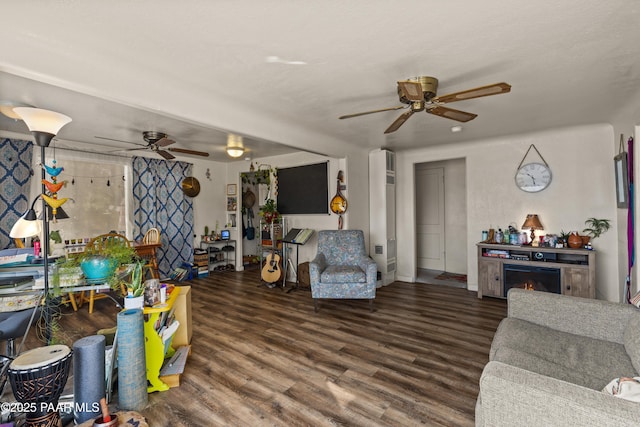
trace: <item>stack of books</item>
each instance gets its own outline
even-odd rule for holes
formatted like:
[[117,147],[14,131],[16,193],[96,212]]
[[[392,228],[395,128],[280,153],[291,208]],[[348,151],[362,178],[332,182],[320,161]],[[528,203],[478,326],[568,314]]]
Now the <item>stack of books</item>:
[[208,254],[207,250],[199,249],[194,249],[194,265],[197,269],[197,275],[200,279],[200,277],[206,277],[209,275],[208,262]]

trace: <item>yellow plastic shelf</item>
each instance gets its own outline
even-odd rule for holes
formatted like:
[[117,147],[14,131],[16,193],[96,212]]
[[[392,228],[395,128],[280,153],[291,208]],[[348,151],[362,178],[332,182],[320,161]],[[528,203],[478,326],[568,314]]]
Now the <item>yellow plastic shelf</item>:
[[175,351],[171,346],[171,337],[165,353],[165,346],[161,338],[155,329],[155,325],[161,313],[171,310],[180,292],[180,288],[175,286],[169,296],[165,304],[160,307],[156,306],[152,307],[146,307],[142,310],[146,318],[144,326],[145,342],[146,368],[147,378],[150,384],[148,387],[148,393],[156,391],[165,391],[169,389],[169,386],[159,378],[161,369],[165,358],[173,355]]

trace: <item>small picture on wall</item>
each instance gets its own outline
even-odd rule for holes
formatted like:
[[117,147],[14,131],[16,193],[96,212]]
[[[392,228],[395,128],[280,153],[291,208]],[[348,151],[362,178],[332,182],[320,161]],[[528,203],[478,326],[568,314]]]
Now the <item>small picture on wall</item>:
[[237,197],[227,197],[227,211],[236,211],[237,207]]
[[227,195],[229,196],[233,196],[237,195],[237,185],[235,184],[227,184]]

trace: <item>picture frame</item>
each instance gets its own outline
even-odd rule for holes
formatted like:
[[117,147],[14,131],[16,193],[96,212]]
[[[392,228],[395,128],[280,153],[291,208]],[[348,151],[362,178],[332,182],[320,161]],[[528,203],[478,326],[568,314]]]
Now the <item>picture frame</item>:
[[614,165],[615,177],[616,193],[617,207],[622,209],[627,208],[629,203],[628,198],[628,192],[629,188],[628,179],[628,161],[626,152],[622,152],[614,157]]
[[237,197],[227,197],[227,211],[231,212],[237,210]]
[[237,184],[227,184],[226,194],[229,196],[233,196],[237,195]]

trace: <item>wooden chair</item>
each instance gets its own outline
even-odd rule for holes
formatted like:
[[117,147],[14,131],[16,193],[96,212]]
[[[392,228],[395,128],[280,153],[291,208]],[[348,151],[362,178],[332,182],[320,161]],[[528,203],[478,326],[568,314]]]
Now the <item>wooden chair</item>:
[[143,268],[144,277],[147,277],[147,271],[151,276],[151,278],[160,279],[158,264],[156,254],[157,247],[161,245],[160,232],[157,228],[151,228],[143,235],[142,244],[135,245],[136,252],[139,257],[145,259],[147,262]]
[[144,244],[159,244],[160,242],[160,231],[156,228],[150,228],[145,234],[142,240]]
[[[125,245],[129,247],[131,246],[131,242],[123,235],[116,233],[108,233],[92,238],[87,244],[84,251],[89,254],[100,254],[107,248],[116,245]],[[94,290],[90,290],[88,299],[89,303],[89,313],[92,314],[94,307],[94,302],[97,300],[110,297],[106,294],[98,293]],[[81,307],[85,299],[87,291],[83,291],[79,299],[78,305]]]

